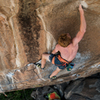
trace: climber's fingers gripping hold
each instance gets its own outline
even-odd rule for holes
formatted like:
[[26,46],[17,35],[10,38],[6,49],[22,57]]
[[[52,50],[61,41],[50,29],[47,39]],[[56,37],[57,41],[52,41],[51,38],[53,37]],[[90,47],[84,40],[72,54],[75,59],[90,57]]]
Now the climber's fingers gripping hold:
[[79,11],[82,13],[84,13],[81,3],[79,6]]
[[81,3],[79,6],[79,11],[83,10],[82,7]]

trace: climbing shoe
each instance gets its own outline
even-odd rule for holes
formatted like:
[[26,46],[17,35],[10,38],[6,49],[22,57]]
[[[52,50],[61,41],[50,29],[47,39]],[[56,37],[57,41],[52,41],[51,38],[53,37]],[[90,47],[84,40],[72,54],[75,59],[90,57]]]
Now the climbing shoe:
[[44,68],[41,68],[41,64],[39,63],[37,63],[36,66],[44,70]]
[[50,79],[53,80],[57,78],[56,76],[53,76],[50,78],[50,74],[48,78]]

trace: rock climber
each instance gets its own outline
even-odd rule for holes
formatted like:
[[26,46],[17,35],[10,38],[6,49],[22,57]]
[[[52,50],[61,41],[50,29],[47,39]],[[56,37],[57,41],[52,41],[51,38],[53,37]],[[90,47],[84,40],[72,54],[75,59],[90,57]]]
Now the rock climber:
[[[42,58],[41,65],[37,65],[42,69],[46,68],[45,67],[46,60],[50,61],[51,62],[56,65],[57,65],[57,67],[55,71],[48,77],[51,79],[57,78],[56,77],[56,76],[60,71],[66,67],[67,69],[68,65],[70,67],[69,70],[73,68],[73,66],[75,65],[71,64],[71,62],[75,57],[77,53],[79,47],[78,46],[79,43],[82,39],[86,31],[86,23],[84,15],[84,11],[80,3],[79,7],[80,17],[80,29],[79,31],[73,39],[71,39],[71,35],[70,37],[69,33],[67,33],[61,34],[58,40],[58,44],[56,45],[54,50],[53,50],[51,54],[42,54]],[[59,51],[61,53],[57,54],[55,54]]]

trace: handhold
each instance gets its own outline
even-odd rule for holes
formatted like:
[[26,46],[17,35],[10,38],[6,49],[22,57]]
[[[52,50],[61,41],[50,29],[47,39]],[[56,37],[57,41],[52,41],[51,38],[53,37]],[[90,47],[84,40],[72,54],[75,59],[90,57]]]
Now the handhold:
[[86,9],[87,7],[88,9],[88,5],[85,1],[81,1],[81,3],[82,7]]

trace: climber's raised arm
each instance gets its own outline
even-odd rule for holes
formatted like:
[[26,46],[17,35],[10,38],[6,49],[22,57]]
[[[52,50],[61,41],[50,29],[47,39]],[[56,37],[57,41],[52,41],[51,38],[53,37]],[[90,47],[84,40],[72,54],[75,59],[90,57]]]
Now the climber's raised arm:
[[83,38],[84,34],[86,31],[86,23],[84,15],[84,10],[83,10],[81,5],[79,5],[80,19],[81,23],[80,24],[80,30],[77,34],[75,38],[74,37],[72,41],[74,46],[78,44],[81,40]]

